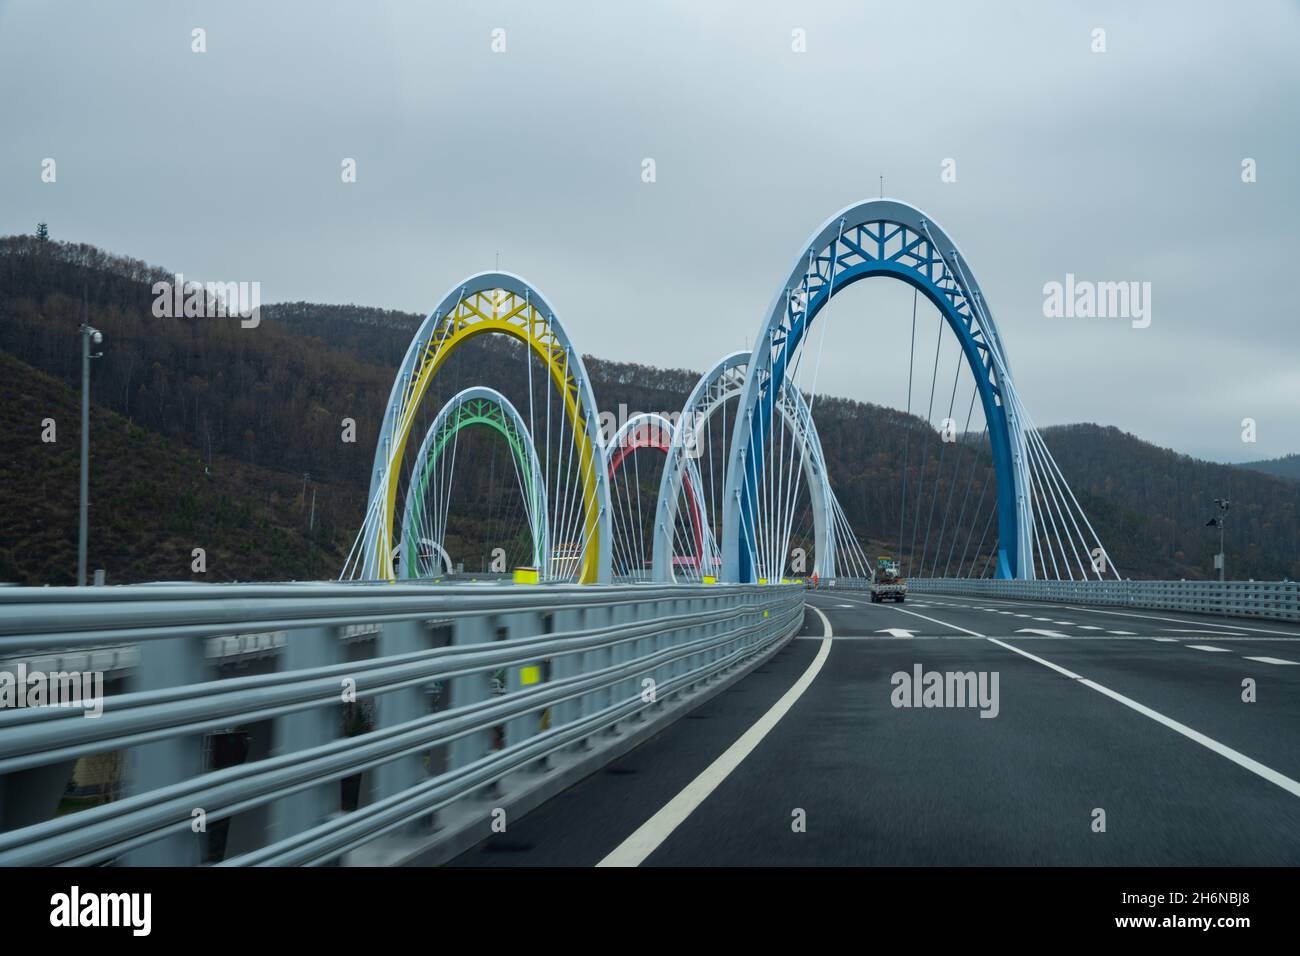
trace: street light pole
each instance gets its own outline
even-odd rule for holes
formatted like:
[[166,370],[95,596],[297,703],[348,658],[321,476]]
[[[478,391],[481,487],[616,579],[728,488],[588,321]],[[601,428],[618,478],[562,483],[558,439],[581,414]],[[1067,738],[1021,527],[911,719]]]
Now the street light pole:
[[88,497],[89,406],[90,361],[91,357],[99,357],[99,353],[91,355],[91,341],[97,345],[102,343],[102,333],[85,323],[80,326],[82,352],[81,456],[80,467],[78,558],[77,586],[85,586],[87,582]]

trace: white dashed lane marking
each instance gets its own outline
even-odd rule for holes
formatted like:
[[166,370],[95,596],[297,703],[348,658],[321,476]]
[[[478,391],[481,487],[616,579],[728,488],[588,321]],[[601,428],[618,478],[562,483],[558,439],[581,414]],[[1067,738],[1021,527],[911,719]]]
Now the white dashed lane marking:
[[1278,665],[1287,665],[1300,666],[1300,662],[1270,657],[1256,657],[1248,656],[1244,659],[1257,662]]
[[1216,652],[1231,653],[1230,649],[1209,645],[1195,645],[1190,644],[1185,645],[1190,648],[1208,652]]

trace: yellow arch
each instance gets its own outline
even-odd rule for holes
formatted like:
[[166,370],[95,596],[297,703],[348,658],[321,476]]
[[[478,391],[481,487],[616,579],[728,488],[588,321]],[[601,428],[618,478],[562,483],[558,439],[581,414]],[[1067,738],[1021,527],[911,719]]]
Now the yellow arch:
[[547,319],[539,314],[528,298],[507,290],[495,289],[466,294],[436,325],[422,353],[403,397],[388,460],[385,508],[376,542],[376,557],[385,577],[394,579],[392,534],[397,490],[396,477],[421,399],[439,368],[457,347],[476,336],[491,333],[504,334],[524,343],[543,362],[555,387],[560,391],[579,458],[583,508],[583,554],[578,583],[595,583],[598,578],[600,539],[595,454],[581,409],[579,384],[571,374],[568,352],[556,338]]

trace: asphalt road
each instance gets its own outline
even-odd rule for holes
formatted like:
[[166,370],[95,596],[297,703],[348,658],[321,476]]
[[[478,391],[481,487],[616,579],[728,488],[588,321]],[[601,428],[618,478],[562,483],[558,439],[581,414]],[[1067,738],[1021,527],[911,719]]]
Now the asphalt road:
[[[451,865],[1138,865],[1298,865],[1300,855],[1300,627],[1157,611],[1094,609],[1033,602],[913,595],[906,604],[875,605],[855,591],[810,593],[803,631],[764,666],[642,745],[459,857]],[[984,674],[988,706],[996,673],[996,717],[991,706],[894,707],[900,674],[910,675],[922,671]],[[1243,701],[1249,679],[1255,700]]]

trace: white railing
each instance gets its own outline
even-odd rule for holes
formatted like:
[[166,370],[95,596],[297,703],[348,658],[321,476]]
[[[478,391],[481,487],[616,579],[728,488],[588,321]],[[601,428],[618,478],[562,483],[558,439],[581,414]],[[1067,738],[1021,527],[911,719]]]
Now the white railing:
[[1243,617],[1265,618],[1300,622],[1300,582],[1211,581],[1029,581],[982,579],[913,579],[907,582],[913,592],[930,592],[1093,605],[1122,606]]

